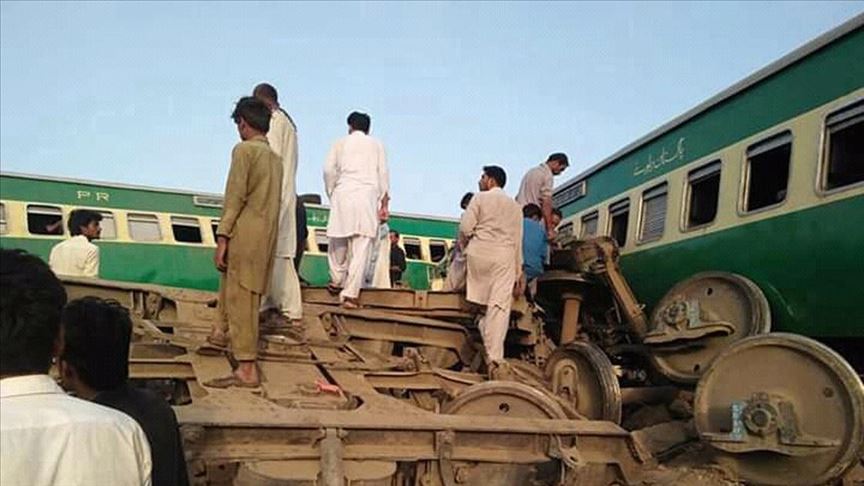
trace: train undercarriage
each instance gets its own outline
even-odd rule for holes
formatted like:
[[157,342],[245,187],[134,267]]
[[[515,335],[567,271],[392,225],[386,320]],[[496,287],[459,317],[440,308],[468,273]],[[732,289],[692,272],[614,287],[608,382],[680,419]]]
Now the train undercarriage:
[[859,376],[841,357],[823,345],[801,336],[770,333],[770,312],[760,292],[745,279],[731,274],[701,274],[674,287],[648,319],[617,268],[617,249],[606,239],[578,244],[553,256],[553,269],[541,277],[535,303],[520,298],[514,304],[507,342],[508,366],[490,380],[476,323],[480,312],[456,293],[397,290],[363,290],[360,310],[344,310],[325,288],[303,288],[304,319],[301,327],[274,318],[262,320],[259,353],[263,381],[260,389],[214,389],[202,384],[231,372],[231,355],[204,342],[216,317],[215,294],[163,287],[81,279],[64,279],[70,299],[87,295],[116,299],[132,311],[136,337],[129,360],[132,380],[166,394],[178,416],[193,484],[278,485],[618,485],[641,484],[853,484],[864,479],[864,390]]

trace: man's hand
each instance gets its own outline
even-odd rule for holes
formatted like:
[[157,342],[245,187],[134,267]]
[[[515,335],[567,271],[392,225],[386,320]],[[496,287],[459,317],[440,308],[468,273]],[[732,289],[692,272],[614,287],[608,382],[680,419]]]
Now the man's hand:
[[225,273],[227,271],[228,261],[228,254],[227,256],[229,239],[221,235],[217,237],[217,245],[214,256],[214,263],[218,271]]
[[378,214],[378,218],[380,223],[384,223],[388,221],[389,219],[389,211],[387,207],[383,206],[379,209]]
[[524,272],[520,272],[514,284],[513,292],[513,296],[518,297],[524,295],[526,286],[526,278]]

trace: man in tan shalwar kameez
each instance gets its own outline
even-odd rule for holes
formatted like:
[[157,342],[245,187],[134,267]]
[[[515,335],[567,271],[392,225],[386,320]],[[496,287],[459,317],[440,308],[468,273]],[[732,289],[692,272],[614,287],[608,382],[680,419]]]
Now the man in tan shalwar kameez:
[[271,150],[265,136],[269,128],[270,110],[262,101],[247,96],[239,101],[232,115],[242,141],[233,148],[231,166],[227,180],[222,214],[217,231],[217,246],[214,259],[217,269],[222,273],[219,292],[219,322],[208,340],[215,345],[226,345],[228,341],[226,334],[230,334],[230,349],[239,365],[230,376],[205,382],[206,386],[222,387],[235,386],[255,387],[261,383],[256,365],[258,338],[258,317],[261,300],[267,289],[270,279],[276,242],[283,176],[282,158]]
[[504,363],[504,344],[509,324],[513,295],[522,292],[522,215],[520,205],[502,190],[507,180],[504,170],[496,166],[485,166],[479,184],[480,192],[473,197],[461,219],[459,230],[467,258],[467,300],[473,303],[486,306],[486,313],[478,323],[486,352],[490,373],[494,376],[495,369]]
[[296,178],[298,155],[298,145],[296,127],[292,119],[279,105],[277,90],[272,86],[263,82],[255,87],[253,95],[266,104],[271,111],[270,126],[266,136],[271,149],[281,157],[283,169],[282,194],[278,227],[278,236],[269,290],[263,302],[263,309],[275,309],[284,317],[296,323],[302,319],[302,305],[300,285],[294,261],[297,254],[296,205]]

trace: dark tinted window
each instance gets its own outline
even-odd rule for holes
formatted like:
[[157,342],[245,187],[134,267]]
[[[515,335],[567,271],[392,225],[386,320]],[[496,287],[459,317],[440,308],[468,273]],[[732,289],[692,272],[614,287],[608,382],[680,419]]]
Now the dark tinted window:
[[609,206],[610,222],[610,236],[618,242],[619,247],[623,247],[626,243],[627,233],[627,229],[629,221],[629,200],[623,200]]
[[402,240],[407,260],[408,259],[422,260],[422,253],[420,240],[418,238],[408,237],[403,237]]
[[825,180],[825,189],[832,189],[849,185],[864,181],[864,100],[859,102],[847,108],[828,117],[826,126],[827,132],[827,168]]
[[787,132],[749,147],[747,151],[748,158],[746,211],[751,211],[780,203],[786,199],[789,176],[789,171],[792,143],[791,133]]
[[710,223],[716,218],[718,206],[720,182],[721,162],[718,160],[692,171],[688,175],[689,193],[686,225],[688,229]]
[[36,205],[27,205],[27,212],[28,231],[32,234],[43,235],[64,235],[64,224],[62,214],[61,207]]
[[430,244],[430,256],[432,262],[438,262],[442,260],[446,255],[446,245],[444,241],[438,240],[431,240],[429,246]]
[[189,243],[202,243],[202,236],[198,220],[194,218],[184,217],[176,217],[172,216],[171,219],[172,230],[175,241]]

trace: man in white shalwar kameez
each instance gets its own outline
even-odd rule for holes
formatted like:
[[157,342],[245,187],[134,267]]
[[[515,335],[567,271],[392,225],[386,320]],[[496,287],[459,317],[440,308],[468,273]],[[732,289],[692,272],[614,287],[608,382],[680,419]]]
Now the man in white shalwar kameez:
[[486,306],[486,312],[478,323],[486,352],[490,373],[494,378],[496,369],[504,364],[504,344],[510,321],[510,314],[513,296],[522,292],[522,214],[520,205],[502,190],[507,180],[504,170],[496,166],[485,166],[479,184],[481,192],[473,196],[460,221],[460,235],[467,258],[467,288],[466,299],[473,303]]
[[359,308],[359,295],[373,242],[379,231],[379,222],[387,217],[389,181],[385,151],[382,143],[368,135],[371,121],[367,114],[353,112],[348,116],[349,134],[335,142],[328,154],[324,169],[325,188],[330,201],[330,211],[327,229],[328,245],[328,260],[331,280],[328,286],[331,290],[341,289],[340,299],[344,307]]
[[282,158],[283,170],[282,195],[280,210],[277,242],[269,289],[262,305],[262,309],[276,309],[287,319],[298,323],[302,318],[302,304],[299,280],[294,262],[297,252],[296,221],[296,175],[298,159],[298,147],[296,127],[292,119],[279,105],[277,91],[273,86],[263,83],[256,86],[252,93],[254,97],[264,102],[271,110],[270,128],[266,136],[271,149]]

